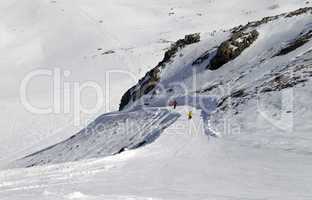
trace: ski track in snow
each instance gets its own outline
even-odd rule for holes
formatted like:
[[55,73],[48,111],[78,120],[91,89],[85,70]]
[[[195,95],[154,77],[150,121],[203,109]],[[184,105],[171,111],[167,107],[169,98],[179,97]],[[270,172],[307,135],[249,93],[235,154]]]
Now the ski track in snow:
[[[18,97],[19,82],[29,72],[43,67],[49,69],[56,67],[72,71],[71,79],[82,82],[91,79],[103,85],[105,72],[116,69],[133,73],[136,77],[131,80],[127,76],[112,77],[110,103],[113,110],[117,108],[122,93],[163,57],[163,51],[170,46],[170,41],[175,41],[188,33],[201,32],[202,40],[198,45],[192,45],[180,51],[181,58],[175,59],[165,71],[162,81],[165,85],[175,81],[183,81],[193,91],[203,89],[207,81],[228,81],[233,88],[257,84],[268,80],[264,77],[273,71],[277,71],[290,61],[294,63],[310,63],[312,41],[284,57],[270,59],[272,54],[279,50],[285,42],[290,41],[302,31],[311,28],[311,17],[303,16],[283,20],[259,27],[260,36],[255,43],[238,58],[214,73],[205,71],[205,62],[199,67],[197,84],[201,88],[191,88],[191,80],[188,76],[191,62],[229,37],[222,30],[257,19],[306,6],[306,0],[275,0],[261,1],[255,0],[215,1],[161,0],[157,1],[147,0],[142,1],[114,0],[101,1],[93,0],[89,3],[81,1],[48,1],[30,0],[10,2],[3,0],[0,5],[3,17],[0,22],[1,66],[3,76],[1,80],[2,95],[0,101],[1,114],[0,123],[2,128],[0,154],[1,166],[7,163],[62,141],[79,131],[79,127],[73,127],[71,115],[39,116],[26,112]],[[258,102],[253,100],[237,108],[239,112],[237,115],[230,113],[225,120],[241,125],[239,134],[221,135],[219,139],[209,136],[210,133],[218,133],[227,128],[222,122],[217,123],[221,116],[206,116],[197,104],[197,97],[181,94],[177,98],[179,105],[177,111],[181,116],[172,124],[171,120],[163,122],[164,127],[171,125],[160,134],[154,142],[138,149],[128,150],[114,156],[104,157],[120,149],[118,145],[112,152],[104,148],[100,157],[93,154],[107,141],[104,137],[100,144],[84,143],[86,148],[75,154],[79,160],[75,162],[70,153],[66,157],[56,156],[53,165],[36,166],[32,168],[12,169],[0,171],[0,200],[9,200],[185,200],[312,200],[311,122],[311,102],[312,93],[306,88],[312,88],[311,81],[304,86],[294,87],[296,104],[293,113],[296,119],[294,130],[279,131],[256,112]],[[286,111],[275,106],[281,94],[277,93],[261,96],[269,116]],[[47,97],[45,84],[38,81],[31,96],[35,103],[46,105]],[[152,134],[158,123],[168,116],[159,115],[155,116],[146,114],[150,123],[141,123],[143,130],[139,133],[146,133],[145,129],[150,129]],[[166,95],[152,102],[151,109],[163,109],[169,97]],[[188,121],[186,114],[189,110],[193,110],[193,119]],[[120,118],[118,113],[105,115],[116,120]],[[93,119],[105,110],[101,110],[97,115],[84,117]],[[44,156],[39,153],[36,158],[40,161]],[[191,102],[181,103],[186,98],[190,98]],[[211,31],[222,29],[214,35]],[[112,54],[101,54],[113,50]],[[60,145],[62,151],[68,147]],[[262,63],[262,58],[270,61]],[[132,116],[134,122],[138,119]],[[86,97],[88,102],[93,100]],[[210,101],[210,97],[204,100]]]
[[[125,0],[92,0],[87,2],[78,0],[56,1],[27,0],[21,1],[1,0],[0,5],[1,17],[0,26],[1,74],[1,92],[0,105],[1,111],[0,124],[2,128],[1,135],[0,157],[1,165],[64,140],[83,127],[76,127],[71,123],[74,113],[54,115],[37,115],[27,112],[21,103],[19,95],[20,83],[27,73],[39,69],[51,69],[58,68],[71,71],[70,80],[75,82],[94,81],[104,87],[105,83],[104,75],[107,71],[115,70],[133,73],[134,77],[130,77],[118,74],[114,74],[111,80],[110,106],[109,110],[103,109],[92,115],[85,115],[84,119],[93,119],[103,113],[117,109],[122,94],[133,84],[162,59],[164,50],[170,46],[170,42],[175,41],[188,33],[201,32],[205,37],[215,30],[225,29],[254,20],[292,10],[306,6],[306,0],[270,0],[266,1],[252,0],[237,0],[229,2],[228,0],[199,0],[195,2],[187,0],[148,0],[144,1],[138,0],[131,1]],[[37,80],[32,84],[29,96],[33,103],[46,107],[50,96],[46,81]],[[92,107],[94,98],[84,95],[86,103],[90,101]],[[101,53],[114,49],[115,53],[107,55]],[[174,15],[168,16],[168,12],[174,12]],[[103,48],[99,52],[97,48]]]
[[[256,149],[232,144],[225,141],[208,138],[203,128],[201,111],[190,107],[181,107],[177,109],[181,116],[178,121],[165,130],[158,140],[151,144],[135,150],[127,151],[115,156],[98,159],[80,161],[71,163],[43,166],[25,169],[14,169],[0,172],[0,199],[7,199],[92,199],[110,199],[114,200],[141,199],[218,199],[224,200],[243,199],[249,200],[258,199],[307,199],[311,198],[308,193],[311,189],[310,167],[312,163],[307,156],[272,151],[265,149]],[[193,109],[194,115],[192,120],[187,119],[186,112]]]

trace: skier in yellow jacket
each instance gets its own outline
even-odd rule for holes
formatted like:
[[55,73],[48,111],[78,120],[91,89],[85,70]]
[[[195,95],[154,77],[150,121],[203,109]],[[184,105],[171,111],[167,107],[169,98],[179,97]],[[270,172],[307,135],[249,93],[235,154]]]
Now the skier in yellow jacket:
[[188,119],[191,120],[192,118],[192,111],[189,111],[187,115],[188,115]]

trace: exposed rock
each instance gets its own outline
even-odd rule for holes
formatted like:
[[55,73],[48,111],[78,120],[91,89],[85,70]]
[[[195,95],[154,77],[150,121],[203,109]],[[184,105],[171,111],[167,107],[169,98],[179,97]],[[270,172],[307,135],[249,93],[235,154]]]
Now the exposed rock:
[[308,42],[309,42],[312,37],[312,31],[307,32],[309,33],[303,34],[300,36],[295,40],[287,45],[287,47],[286,47],[279,52],[276,56],[280,56],[285,55],[297,49],[302,46]]
[[210,58],[214,56],[215,50],[216,52],[217,47],[216,47],[212,49],[207,51],[204,53],[192,63],[193,67],[195,65],[199,65],[201,64]]
[[119,110],[123,110],[126,105],[131,101],[132,97],[132,91],[137,87],[135,86],[133,87],[128,90],[127,91],[122,97],[121,100],[119,108]]
[[163,59],[157,66],[158,67],[164,67],[167,63],[171,61],[172,57],[173,59],[180,48],[181,49],[188,45],[199,42],[200,40],[200,35],[199,33],[195,33],[195,34],[186,35],[184,39],[181,39],[171,45],[171,46],[165,53],[165,55]]
[[[252,44],[258,37],[259,33],[253,29],[263,24],[265,24],[275,20],[281,17],[291,17],[300,15],[305,13],[312,12],[312,7],[308,7],[304,8],[301,8],[295,11],[274,16],[266,17],[258,21],[250,22],[243,26],[241,25],[230,30],[233,34],[231,38],[220,45],[218,49],[217,54],[211,61],[207,68],[211,70],[215,70],[219,68],[223,65],[239,56],[242,52]],[[285,55],[294,50],[302,46],[310,40],[312,36],[312,34],[310,31],[309,33],[302,35],[296,40],[291,43],[285,48],[280,51],[276,56]],[[206,60],[208,56],[210,55],[206,55]]]
[[154,90],[156,86],[160,80],[160,73],[162,68],[165,68],[166,64],[172,61],[172,60],[176,55],[178,51],[188,45],[199,42],[200,40],[200,36],[199,32],[194,34],[186,35],[184,39],[179,40],[173,44],[171,46],[165,53],[163,60],[154,68],[148,72],[146,74],[143,78],[139,80],[138,84],[127,91],[123,96],[120,103],[119,110],[123,110],[131,101],[133,102],[139,99],[144,95],[149,93],[153,90]]
[[222,82],[216,82],[218,83],[214,83],[212,84],[207,87],[197,91],[195,92],[200,94],[209,92],[221,86],[222,84]]
[[127,91],[122,97],[120,105],[119,110],[123,110],[127,104],[128,105],[130,101],[136,101],[136,100],[141,98],[143,95],[147,94],[153,90],[156,86],[160,79],[160,71],[158,68],[154,68],[146,74],[144,78],[140,79],[138,84]]
[[102,53],[102,55],[114,54],[116,52],[113,50],[109,50],[107,51]]
[[258,21],[249,22],[245,25],[244,26],[242,25],[236,27],[232,29],[231,30],[233,34],[235,33],[242,32],[246,31],[251,28],[255,28],[263,24],[265,24],[275,20],[282,16],[283,15],[278,15],[276,16],[266,17]]
[[247,95],[244,90],[245,89],[239,89],[241,90],[234,91],[231,95],[232,98],[236,98],[243,97]]
[[258,38],[259,33],[255,30],[252,31],[247,33],[243,32],[240,32],[234,33],[230,39],[222,43],[219,47],[216,55],[211,61],[207,67],[207,68],[211,70],[215,70],[219,68],[223,65],[230,61],[235,59]]
[[300,76],[287,74],[281,74],[280,76],[274,77],[274,79],[266,83],[263,87],[260,92],[263,93],[274,91],[279,91],[284,89],[293,87],[296,85],[307,81],[308,80]]
[[312,11],[312,7],[307,7],[305,8],[301,8],[292,12],[285,13],[278,15],[274,16],[266,17],[260,20],[256,21],[250,22],[247,24],[243,26],[243,25],[238,26],[232,29],[231,28],[232,33],[242,32],[243,31],[247,31],[248,29],[257,27],[263,24],[265,24],[269,22],[273,21],[281,17],[290,17],[297,16],[302,14],[307,13]]
[[310,11],[311,14],[312,8],[312,7],[304,7],[306,8],[301,8],[295,11],[291,12],[286,15],[286,17],[291,17],[300,15],[306,13]]
[[[231,38],[224,42],[218,47],[205,53],[193,62],[193,65],[199,65],[209,60],[210,64],[206,67],[211,70],[216,70],[228,62],[236,58],[245,50],[257,40],[259,34],[255,29],[262,25],[281,18],[297,16],[312,11],[312,7],[305,8],[302,8],[295,11],[274,16],[264,18],[258,21],[250,22],[245,25],[238,26],[230,30],[232,34]],[[170,47],[165,53],[163,60],[152,70],[146,74],[144,78],[141,79],[138,84],[127,91],[122,98],[120,105],[120,110],[124,109],[131,101],[136,101],[144,95],[154,90],[155,93],[155,86],[159,83],[162,68],[166,67],[168,63],[172,62],[177,55],[179,50],[187,45],[200,41],[200,37],[199,34],[186,35],[184,39],[179,40]],[[305,44],[311,37],[307,37],[303,34],[300,38],[288,45],[285,49],[281,50],[280,55],[286,54],[295,49]],[[239,91],[237,93],[228,96],[221,99],[220,104],[221,105],[230,97],[236,100],[239,99],[247,99],[245,95],[250,94],[246,91],[243,92]],[[271,84],[266,85],[259,86],[259,91],[263,90],[274,90],[279,88],[266,87]],[[208,92],[214,89],[215,85],[196,92]],[[278,87],[284,88],[292,85],[289,81],[290,85],[286,84],[282,80]],[[295,84],[305,81],[305,79],[295,80]],[[245,98],[235,98],[236,96]],[[310,75],[309,70],[306,74]]]

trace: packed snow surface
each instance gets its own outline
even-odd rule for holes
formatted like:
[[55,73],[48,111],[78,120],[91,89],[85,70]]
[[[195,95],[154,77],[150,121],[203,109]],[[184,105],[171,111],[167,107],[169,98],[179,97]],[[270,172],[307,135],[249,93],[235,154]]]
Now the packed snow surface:
[[[210,59],[194,66],[193,62],[208,51],[214,56],[218,46],[231,36],[229,28],[255,20],[307,6],[308,2],[300,0],[234,0],[199,0],[195,1],[179,0],[141,0],[129,1],[125,0],[89,1],[75,0],[59,1],[42,0],[9,1],[5,0],[0,2],[0,10],[3,17],[0,21],[1,74],[0,119],[1,130],[0,135],[0,200],[66,200],[70,199],[93,200],[181,200],[206,200],[297,199],[312,200],[312,159],[311,110],[312,40],[286,55],[274,56],[302,34],[312,30],[310,13],[288,18],[283,17],[255,28],[259,33],[257,40],[238,57],[214,71],[205,69]],[[63,80],[81,82],[92,80],[104,88],[109,86],[105,94],[108,99],[103,108],[92,114],[80,113],[83,122],[80,127],[73,124],[73,110],[65,114],[40,115],[27,112],[19,100],[19,84],[28,72],[41,68],[69,70],[71,75]],[[201,41],[179,50],[177,57],[162,70],[160,82],[166,89],[174,89],[172,94],[165,93],[149,94],[145,96],[149,108],[107,113],[117,109],[121,95],[141,78],[146,71],[156,66],[171,43],[188,33],[201,32]],[[38,78],[29,87],[31,103],[43,107],[50,105],[52,83]],[[89,106],[94,105],[94,94],[84,93],[82,101]],[[176,110],[166,107],[171,98],[179,102]],[[172,87],[172,83],[183,83],[188,92]],[[277,77],[282,77],[285,88],[276,88]],[[192,119],[186,118],[190,110],[194,114]],[[108,82],[107,72],[112,72]]]
[[[63,164],[43,166],[25,169],[14,169],[0,172],[0,197],[5,200],[44,199],[73,199],[96,200],[108,199],[117,200],[140,199],[144,200],[153,199],[170,199],[174,200],[183,199],[218,199],[222,200],[245,199],[283,199],[287,200],[300,199],[311,199],[312,180],[311,171],[312,162],[309,155],[299,154],[264,148],[254,148],[243,143],[237,144],[227,140],[217,140],[204,134],[201,112],[190,107],[179,107],[178,112],[182,115],[175,123],[163,132],[158,140],[151,144],[135,150],[131,150],[115,156]],[[193,120],[188,120],[185,113],[193,109]]]
[[[41,115],[31,113],[27,111],[20,101],[20,83],[28,73],[38,69],[44,69],[53,70],[58,67],[62,72],[67,69],[71,72],[69,77],[64,77],[63,81],[72,82],[94,81],[105,88],[106,84],[106,73],[111,72],[109,78],[109,92],[105,92],[105,97],[109,99],[97,113],[89,114],[81,113],[82,121],[92,121],[98,116],[104,113],[117,110],[122,94],[149,70],[155,66],[162,58],[165,50],[173,42],[187,34],[196,32],[207,33],[231,28],[240,24],[245,24],[249,21],[293,10],[307,5],[305,0],[236,0],[232,1],[224,0],[198,0],[194,1],[184,0],[136,0],[132,1],[124,0],[91,0],[87,1],[79,0],[54,1],[48,0],[25,0],[21,1],[1,0],[0,5],[1,18],[0,23],[0,68],[1,72],[0,87],[0,123],[1,127],[0,136],[0,158],[1,164],[6,163],[62,141],[71,136],[86,126],[87,122],[78,127],[74,125],[73,118],[74,112],[72,108],[68,114],[61,113],[57,114]],[[28,96],[31,103],[40,107],[46,107],[51,106],[52,90],[52,83],[50,77],[33,79],[28,89]],[[94,97],[93,91],[82,93],[84,106],[94,107]],[[116,53],[102,54],[113,50]]]
[[152,142],[157,139],[163,130],[173,123],[179,116],[179,114],[170,112],[165,109],[149,109],[147,110],[143,110],[128,112],[124,113],[120,112],[105,114],[101,116],[84,129],[63,142],[54,145],[17,161],[13,164],[18,167],[27,167],[48,164],[66,162],[99,157],[103,157],[120,153],[128,149],[134,149]]

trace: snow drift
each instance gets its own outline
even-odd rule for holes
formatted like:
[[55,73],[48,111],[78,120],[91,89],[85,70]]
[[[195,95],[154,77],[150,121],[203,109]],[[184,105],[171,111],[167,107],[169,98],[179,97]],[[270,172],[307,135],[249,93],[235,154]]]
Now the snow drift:
[[166,109],[157,109],[153,109],[134,111],[125,113],[121,112],[111,113],[102,115],[84,129],[63,142],[62,142],[30,155],[15,162],[13,165],[19,167],[28,167],[40,165],[66,162],[75,161],[83,159],[102,157],[117,154],[129,149],[133,149],[142,146],[155,140],[165,128],[172,124],[179,117],[178,113],[171,112]]

